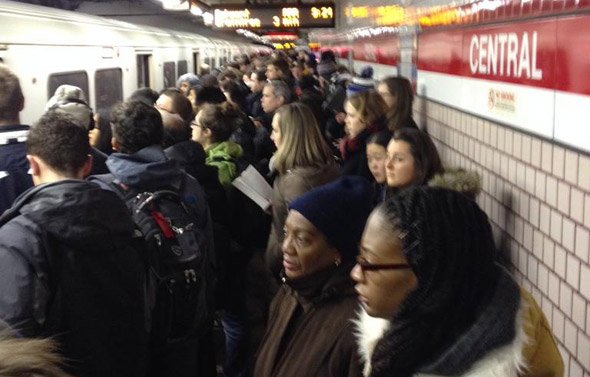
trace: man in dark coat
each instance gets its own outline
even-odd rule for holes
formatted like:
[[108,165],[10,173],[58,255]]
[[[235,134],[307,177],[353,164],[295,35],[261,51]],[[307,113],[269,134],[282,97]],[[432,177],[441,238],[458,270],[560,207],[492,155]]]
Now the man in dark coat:
[[29,129],[27,125],[21,125],[19,114],[24,109],[24,98],[18,78],[8,69],[0,66],[0,214],[10,207],[17,196],[33,185],[32,179],[27,172],[29,167],[26,158],[26,150],[24,142]]
[[56,338],[73,374],[77,376],[144,376],[147,346],[143,291],[144,269],[133,239],[134,227],[124,203],[114,193],[105,191],[95,184],[81,180],[91,170],[90,148],[87,132],[75,124],[68,115],[51,112],[43,116],[27,137],[27,156],[35,186],[22,194],[11,208],[0,217],[0,318],[8,323],[22,336],[51,336]]
[[[197,180],[180,169],[177,161],[168,159],[161,146],[164,132],[162,118],[156,109],[139,101],[130,101],[114,106],[111,118],[113,126],[113,149],[117,152],[110,155],[106,162],[111,174],[89,179],[97,182],[106,189],[117,190],[114,185],[105,183],[110,182],[135,190],[152,191],[168,189],[172,186],[179,187],[179,195],[184,203],[192,207],[198,221],[195,225],[204,236],[203,241],[199,246],[203,253],[203,266],[208,266],[203,271],[202,281],[206,297],[202,307],[211,309],[210,318],[213,318],[214,301],[213,297],[216,280],[216,267],[213,245],[212,223],[204,191]],[[206,364],[202,359],[209,347],[210,339],[203,339],[204,332],[187,334],[182,340],[173,343],[150,345],[149,376],[215,376],[215,361]],[[210,324],[201,326],[211,330],[212,320]],[[205,348],[201,349],[202,344],[206,344]]]

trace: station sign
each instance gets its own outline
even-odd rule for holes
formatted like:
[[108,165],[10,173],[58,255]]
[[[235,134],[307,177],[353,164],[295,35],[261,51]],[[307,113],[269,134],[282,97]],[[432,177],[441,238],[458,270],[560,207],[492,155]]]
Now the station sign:
[[543,18],[491,25],[427,31],[420,34],[418,38],[417,65],[418,93],[439,102],[454,106],[461,110],[566,144],[590,153],[590,138],[580,136],[589,130],[581,119],[590,119],[590,80],[587,74],[590,70],[590,14],[553,18]]
[[335,24],[335,19],[336,11],[334,3],[316,3],[314,4],[294,4],[287,6],[273,6],[271,5],[263,7],[257,6],[229,5],[212,7],[214,19],[213,26],[218,29],[281,29],[304,28],[333,28]]

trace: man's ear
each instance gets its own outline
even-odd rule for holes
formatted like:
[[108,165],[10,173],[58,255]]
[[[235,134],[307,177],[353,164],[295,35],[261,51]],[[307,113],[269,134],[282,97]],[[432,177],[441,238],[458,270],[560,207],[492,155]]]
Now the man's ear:
[[120,143],[114,138],[116,137],[112,137],[111,140],[111,145],[113,150],[118,152],[120,148]]
[[33,155],[26,155],[26,157],[29,163],[30,169],[30,174],[35,177],[38,177],[41,173],[41,167],[39,163],[38,157],[37,157]]
[[25,104],[25,100],[24,96],[20,96],[17,107],[18,111],[19,112],[23,111]]
[[81,168],[81,173],[82,177],[79,178],[82,179],[83,179],[89,175],[92,169],[93,162],[93,158],[92,155],[88,154],[87,159],[83,166],[82,170]]
[[205,127],[203,127],[202,130],[203,135],[207,138],[210,139],[212,135],[212,133],[210,129]]

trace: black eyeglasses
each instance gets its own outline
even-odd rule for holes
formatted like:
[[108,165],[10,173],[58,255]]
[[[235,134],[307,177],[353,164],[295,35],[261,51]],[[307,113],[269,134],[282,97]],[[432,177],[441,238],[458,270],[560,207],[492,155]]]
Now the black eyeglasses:
[[409,264],[405,263],[380,264],[374,264],[370,263],[363,257],[360,255],[356,257],[356,261],[359,266],[363,272],[367,271],[386,270],[408,269],[412,267]]
[[199,124],[195,121],[192,121],[190,124],[191,127],[199,127],[204,128],[203,126]]

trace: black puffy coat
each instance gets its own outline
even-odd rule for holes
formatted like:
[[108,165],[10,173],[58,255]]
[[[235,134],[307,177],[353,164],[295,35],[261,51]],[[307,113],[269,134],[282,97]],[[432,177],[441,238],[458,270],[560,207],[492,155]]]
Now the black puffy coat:
[[127,213],[127,208],[115,193],[103,190],[94,183],[77,180],[66,180],[33,187],[18,198],[13,207],[0,218],[0,316],[23,336],[51,336],[56,338],[73,374],[77,376],[144,376],[147,346],[147,333],[145,327],[143,285],[145,268],[134,245],[133,237],[134,225]]

